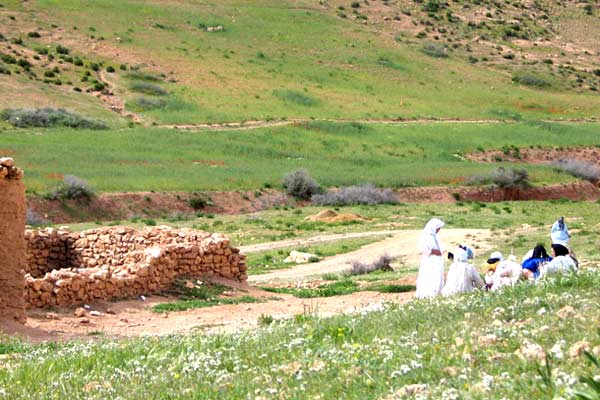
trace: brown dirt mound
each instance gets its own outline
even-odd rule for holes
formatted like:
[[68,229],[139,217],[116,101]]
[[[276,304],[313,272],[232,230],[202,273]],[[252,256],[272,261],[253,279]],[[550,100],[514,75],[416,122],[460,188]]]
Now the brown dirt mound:
[[542,164],[551,163],[563,159],[572,159],[589,162],[593,164],[600,165],[600,147],[594,146],[579,146],[581,147],[561,148],[557,147],[551,148],[538,148],[540,147],[519,149],[513,148],[508,148],[504,150],[491,150],[473,153],[465,155],[467,159],[479,162],[496,162],[503,161],[518,162],[534,164]]
[[304,219],[311,221],[317,221],[331,223],[337,222],[360,221],[369,221],[369,219],[356,214],[348,213],[339,214],[332,210],[324,210],[312,216],[307,217]]

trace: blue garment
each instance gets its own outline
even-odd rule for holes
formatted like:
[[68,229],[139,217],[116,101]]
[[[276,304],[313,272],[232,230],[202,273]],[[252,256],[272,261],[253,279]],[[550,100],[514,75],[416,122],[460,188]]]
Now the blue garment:
[[525,269],[532,271],[534,273],[534,277],[537,278],[538,277],[540,272],[539,270],[539,266],[544,263],[552,261],[552,257],[547,257],[545,258],[530,258],[526,260],[522,263],[522,268]]
[[569,232],[566,223],[563,223],[562,229],[558,220],[552,226],[551,230],[551,234],[552,242],[555,243],[565,245],[567,244],[570,238]]

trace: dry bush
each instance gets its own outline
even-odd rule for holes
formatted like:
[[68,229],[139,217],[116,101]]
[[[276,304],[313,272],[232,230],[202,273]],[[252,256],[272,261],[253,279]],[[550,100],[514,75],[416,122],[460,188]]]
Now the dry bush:
[[393,271],[391,264],[393,258],[387,254],[384,254],[378,259],[372,263],[365,263],[358,261],[352,261],[352,267],[349,272],[349,275],[362,275],[371,273],[377,271]]
[[291,172],[284,177],[283,185],[286,189],[288,194],[297,198],[307,200],[312,196],[320,192],[320,186],[310,175],[308,171],[304,169],[300,169]]
[[343,187],[337,190],[330,190],[322,194],[314,195],[311,199],[314,204],[321,205],[348,205],[365,204],[369,205],[382,204],[396,204],[398,201],[394,193],[391,189],[381,189],[377,188],[371,184],[365,184],[357,186]]
[[589,181],[594,182],[600,181],[600,167],[592,163],[580,160],[574,159],[560,159],[551,164],[557,169],[566,172],[573,176]]

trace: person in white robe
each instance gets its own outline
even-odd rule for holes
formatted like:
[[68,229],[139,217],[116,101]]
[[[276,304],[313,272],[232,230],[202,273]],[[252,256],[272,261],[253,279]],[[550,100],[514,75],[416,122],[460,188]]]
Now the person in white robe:
[[421,254],[421,261],[416,286],[416,292],[415,297],[420,298],[430,298],[439,295],[444,285],[444,271],[443,248],[438,239],[437,234],[444,225],[444,222],[437,218],[432,218],[426,225],[419,240],[418,249]]
[[490,266],[495,266],[492,273],[486,276],[486,282],[490,288],[490,290],[497,290],[507,286],[513,286],[522,278],[522,266],[513,261],[504,259],[503,255],[499,252],[493,252],[487,262]]
[[459,293],[467,293],[472,292],[475,288],[480,289],[484,287],[485,285],[480,275],[473,265],[468,263],[469,256],[468,252],[459,247],[454,253],[454,262],[450,265],[446,281],[441,293],[445,296],[449,296]]
[[540,268],[540,279],[543,279],[549,275],[565,273],[578,273],[578,266],[575,259],[569,254],[569,249],[560,244],[552,244],[552,249],[554,257],[551,261]]
[[571,235],[562,215],[557,221],[555,221],[551,228],[551,234],[552,244],[559,244],[564,246],[568,248],[568,243],[571,237]]

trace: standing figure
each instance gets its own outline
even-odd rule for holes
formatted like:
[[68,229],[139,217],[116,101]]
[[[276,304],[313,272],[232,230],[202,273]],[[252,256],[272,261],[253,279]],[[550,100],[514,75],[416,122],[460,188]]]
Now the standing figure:
[[420,267],[416,284],[416,292],[415,296],[418,298],[428,298],[437,296],[441,291],[444,285],[444,270],[443,249],[438,240],[437,234],[444,225],[444,222],[437,218],[432,218],[426,225],[419,240],[418,247],[421,257]]
[[559,244],[568,247],[568,242],[571,237],[566,224],[562,215],[552,226],[551,230],[551,234],[552,244]]

